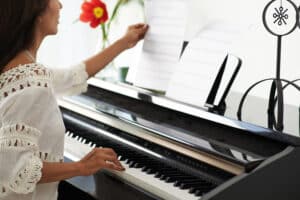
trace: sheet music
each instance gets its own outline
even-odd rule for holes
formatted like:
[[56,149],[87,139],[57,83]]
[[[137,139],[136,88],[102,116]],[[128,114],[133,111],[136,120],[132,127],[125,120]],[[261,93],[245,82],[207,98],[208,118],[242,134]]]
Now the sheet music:
[[[221,66],[233,42],[238,39],[244,29],[244,28],[223,22],[214,22],[209,25],[205,26],[199,34],[191,41],[183,55],[175,73],[173,75],[167,91],[166,96],[183,102],[202,107],[204,107],[206,100]],[[228,76],[233,74],[224,74]],[[228,77],[223,78],[228,80]]]
[[145,38],[144,43],[143,50],[138,67],[135,80],[133,82],[136,86],[165,91],[172,74],[178,62],[184,37],[187,12],[187,0],[145,0],[145,10],[147,23],[151,26]]

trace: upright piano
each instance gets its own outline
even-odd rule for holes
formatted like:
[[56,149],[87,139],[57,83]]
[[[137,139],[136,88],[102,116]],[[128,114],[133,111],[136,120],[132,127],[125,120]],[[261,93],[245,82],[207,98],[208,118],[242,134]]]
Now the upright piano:
[[300,200],[300,139],[292,136],[267,129],[247,123],[234,120],[209,112],[204,109],[172,100],[160,95],[127,84],[109,82],[94,78],[90,78],[88,91],[82,95],[64,98],[58,100],[66,128],[65,143],[65,156],[66,162],[79,160],[85,153],[96,147],[107,147],[112,148],[119,154],[119,159],[126,169],[124,172],[101,170],[92,176],[84,177],[76,177],[65,181],[60,184],[60,199],[93,199],[110,200],[114,199],[143,200],[165,199],[170,200],[277,200]]

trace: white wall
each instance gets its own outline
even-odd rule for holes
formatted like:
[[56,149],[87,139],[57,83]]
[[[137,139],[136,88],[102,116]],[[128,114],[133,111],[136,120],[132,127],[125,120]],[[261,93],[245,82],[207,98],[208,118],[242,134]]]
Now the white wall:
[[[231,51],[233,53],[242,58],[243,62],[243,65],[234,86],[234,90],[242,92],[246,90],[251,84],[259,80],[275,76],[276,50],[276,37],[271,35],[265,29],[262,22],[262,13],[265,6],[269,0],[251,0],[247,1],[243,0],[228,0],[224,1],[218,0],[191,0],[192,4],[191,8],[193,17],[190,18],[190,29],[196,29],[195,26],[201,27],[201,18],[205,15],[204,23],[213,18],[232,21],[237,24],[240,23],[249,25],[250,29]],[[299,61],[300,43],[300,31],[298,27],[292,34],[283,38],[282,61],[282,77],[292,80],[300,77],[300,65]],[[300,96],[294,90],[287,96],[286,103],[298,105],[300,104],[299,98]],[[257,88],[254,94],[260,97],[265,96],[265,87]],[[300,5],[300,0],[295,0],[296,5]]]
[[[264,27],[262,21],[262,14],[265,6],[270,0],[228,0],[224,1],[218,0],[190,0],[190,21],[188,28],[187,38],[191,38],[196,31],[201,30],[201,26],[213,19],[227,20],[237,24],[247,25],[250,27],[248,32],[240,39],[230,52],[242,58],[243,64],[227,100],[228,102],[228,109],[226,115],[235,119],[238,104],[242,95],[250,85],[265,78],[275,77],[276,51],[276,37],[271,35]],[[299,60],[300,44],[300,32],[298,27],[292,34],[284,37],[282,45],[282,77],[291,80],[300,78],[300,64]],[[255,88],[245,103],[244,110],[244,120],[253,123],[266,126],[267,120],[266,116],[267,101],[270,83],[266,83]],[[295,135],[299,135],[299,113],[298,108],[300,104],[300,93],[291,87],[285,91],[285,132],[290,133]],[[300,4],[300,0],[295,1],[298,7]]]
[[[241,24],[249,26],[249,30],[237,43],[237,45],[230,51],[243,59],[243,65],[237,78],[233,86],[233,92],[229,94],[229,105],[228,116],[235,118],[237,104],[242,93],[253,83],[259,80],[275,76],[275,72],[276,38],[267,32],[263,26],[262,19],[262,13],[265,6],[269,0],[228,0],[224,1],[220,0],[189,0],[189,22],[187,26],[186,38],[190,40],[201,28],[201,27],[210,21],[216,19],[227,20],[236,24]],[[47,38],[41,49],[39,56],[40,61],[51,66],[67,66],[80,61],[100,49],[101,36],[99,30],[93,30],[86,24],[79,22],[73,23],[78,17],[80,13],[80,6],[83,0],[62,0],[64,7],[62,11],[59,34],[53,37]],[[292,80],[300,77],[300,66],[298,52],[300,52],[300,34],[299,28],[293,33],[283,38],[282,65],[282,77]],[[255,89],[252,94],[256,100],[248,103],[250,104],[245,104],[245,120],[254,123],[262,125],[266,125],[265,103],[268,93],[270,84],[267,83]],[[110,38],[114,40],[124,34],[126,27],[130,24],[143,21],[143,13],[137,5],[130,5],[121,11],[121,15],[116,25],[114,24]],[[295,108],[300,106],[300,94],[293,89],[289,89],[285,94],[285,103],[287,104],[286,115],[286,132],[298,133],[298,109]],[[116,61],[116,65],[133,65],[138,57],[140,46],[135,49],[122,54]],[[116,0],[107,0],[110,11]],[[296,0],[295,3],[300,6],[300,0]],[[260,105],[256,104],[261,101]]]

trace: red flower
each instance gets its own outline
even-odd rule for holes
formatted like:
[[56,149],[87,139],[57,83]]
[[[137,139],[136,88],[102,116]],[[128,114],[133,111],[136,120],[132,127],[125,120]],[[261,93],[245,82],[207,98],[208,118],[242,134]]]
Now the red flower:
[[82,12],[80,16],[80,20],[83,22],[89,22],[91,27],[94,28],[95,28],[99,25],[105,23],[108,19],[108,14],[106,6],[107,5],[100,0],[87,0],[81,5]]

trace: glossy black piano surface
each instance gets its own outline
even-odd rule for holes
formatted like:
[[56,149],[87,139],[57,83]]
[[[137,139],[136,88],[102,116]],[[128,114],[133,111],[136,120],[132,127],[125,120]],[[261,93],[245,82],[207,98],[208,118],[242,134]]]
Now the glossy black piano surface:
[[[152,174],[155,178],[168,183],[179,190],[186,190],[197,199],[256,199],[279,199],[285,197],[289,199],[297,199],[300,195],[295,187],[283,187],[283,184],[294,184],[300,173],[296,170],[299,163],[294,161],[299,157],[298,147],[300,143],[298,138],[271,131],[263,128],[221,117],[199,109],[200,117],[159,105],[153,104],[147,95],[139,93],[135,99],[131,95],[121,94],[117,90],[111,91],[106,88],[102,88],[90,85],[87,93],[60,101],[60,105],[67,131],[71,132],[75,135],[87,139],[86,144],[90,141],[98,146],[113,147],[120,156],[120,159],[131,168],[137,169],[146,174]],[[103,171],[92,177],[86,177],[80,181],[76,179],[67,181],[97,199],[114,199],[122,197],[126,199],[165,199],[157,194],[152,194],[151,190],[147,192],[147,187],[142,187],[107,171]],[[82,113],[80,109],[87,110],[96,115],[102,116],[106,119],[102,122],[87,113]],[[221,165],[200,159],[203,155],[218,161]],[[127,126],[146,131],[140,135],[138,131],[131,131]],[[275,192],[277,197],[272,196],[274,187],[283,190]],[[152,137],[157,137],[158,141],[149,139],[147,133]],[[102,134],[101,129],[110,134]],[[82,184],[84,179],[89,184]],[[254,194],[259,191],[262,195]],[[80,106],[78,111],[75,106]],[[222,162],[226,165],[223,169]],[[182,148],[188,150],[183,152]],[[189,155],[191,151],[194,155]]]

